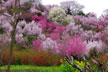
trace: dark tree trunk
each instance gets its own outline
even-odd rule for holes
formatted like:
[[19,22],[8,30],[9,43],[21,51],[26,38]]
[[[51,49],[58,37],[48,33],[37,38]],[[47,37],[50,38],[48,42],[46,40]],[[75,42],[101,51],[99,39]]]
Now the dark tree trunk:
[[10,47],[10,55],[8,64],[8,68],[7,68],[6,72],[10,72],[10,66],[12,61],[13,51],[15,41],[16,31],[17,23],[17,19],[14,24],[13,22],[13,26],[14,30],[12,31],[11,38],[12,39]]

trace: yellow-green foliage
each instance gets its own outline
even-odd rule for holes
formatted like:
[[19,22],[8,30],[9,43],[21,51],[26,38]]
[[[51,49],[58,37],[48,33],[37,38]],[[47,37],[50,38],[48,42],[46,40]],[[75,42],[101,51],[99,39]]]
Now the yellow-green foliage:
[[75,59],[75,64],[76,64],[82,68],[84,68],[84,64],[86,64],[82,61],[80,62],[76,60]]

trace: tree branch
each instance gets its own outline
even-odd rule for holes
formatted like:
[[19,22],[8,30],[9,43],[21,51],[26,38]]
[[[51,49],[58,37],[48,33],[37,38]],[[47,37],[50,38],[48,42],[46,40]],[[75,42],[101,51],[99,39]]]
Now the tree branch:
[[79,65],[74,64],[73,57],[71,56],[70,58],[67,54],[66,58],[67,62],[71,65],[73,65],[71,66],[77,69],[81,72],[83,72],[83,69],[78,66]]

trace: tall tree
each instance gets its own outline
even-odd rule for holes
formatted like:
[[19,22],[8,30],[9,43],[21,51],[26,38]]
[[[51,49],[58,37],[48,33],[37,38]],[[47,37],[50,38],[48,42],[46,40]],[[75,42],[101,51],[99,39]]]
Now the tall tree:
[[67,14],[77,15],[80,11],[83,11],[81,10],[85,7],[82,5],[81,5],[75,1],[73,0],[74,1],[69,1],[61,2],[61,7],[66,10]]

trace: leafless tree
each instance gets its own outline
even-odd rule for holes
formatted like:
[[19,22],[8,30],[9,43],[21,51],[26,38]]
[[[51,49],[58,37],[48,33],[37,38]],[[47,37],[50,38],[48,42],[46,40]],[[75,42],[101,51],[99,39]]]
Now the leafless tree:
[[76,15],[77,14],[81,11],[83,11],[81,10],[85,7],[82,5],[81,5],[75,1],[73,0],[74,1],[69,1],[61,2],[61,7],[66,10],[66,11],[71,13],[72,15]]

